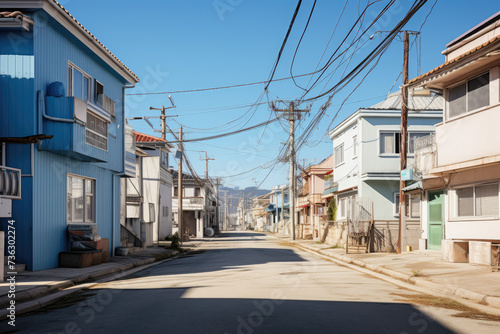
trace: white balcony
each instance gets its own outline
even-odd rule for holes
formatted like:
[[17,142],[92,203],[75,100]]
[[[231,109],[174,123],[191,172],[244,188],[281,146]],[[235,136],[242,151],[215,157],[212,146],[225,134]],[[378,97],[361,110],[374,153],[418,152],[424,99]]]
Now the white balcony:
[[477,165],[483,164],[482,159],[500,156],[500,132],[497,125],[500,124],[500,105],[495,105],[471,114],[467,114],[461,117],[447,121],[436,126],[437,166],[440,169],[466,162]]

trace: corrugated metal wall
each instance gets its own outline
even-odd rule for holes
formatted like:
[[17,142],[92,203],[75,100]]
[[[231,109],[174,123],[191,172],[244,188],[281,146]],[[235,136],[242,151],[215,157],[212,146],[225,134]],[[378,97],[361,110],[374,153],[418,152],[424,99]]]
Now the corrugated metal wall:
[[[112,238],[114,226],[115,246],[119,245],[120,225],[120,182],[116,173],[123,170],[123,132],[117,131],[116,137],[108,136],[108,163],[96,164],[77,161],[67,156],[59,155],[44,151],[35,151],[35,173],[33,178],[23,177],[22,192],[24,198],[20,201],[14,201],[13,216],[17,223],[18,259],[28,265],[28,270],[39,270],[58,267],[58,253],[67,249],[66,222],[67,173],[71,173],[96,179],[96,218],[99,234],[104,238]],[[2,136],[20,136],[37,134],[36,91],[43,90],[46,94],[46,88],[52,82],[61,80],[68,89],[68,60],[104,85],[104,93],[116,102],[116,124],[123,130],[123,115],[122,95],[123,81],[107,65],[95,56],[84,46],[51,19],[42,22],[34,15],[34,43],[29,37],[27,50],[5,50],[9,44],[0,42],[0,54],[25,53],[34,54],[35,78],[19,78],[19,87],[9,83],[8,90],[2,81],[1,117],[0,132]],[[12,167],[22,167],[23,174],[29,174],[29,145],[17,145],[18,149],[8,147],[8,158],[12,163]]]

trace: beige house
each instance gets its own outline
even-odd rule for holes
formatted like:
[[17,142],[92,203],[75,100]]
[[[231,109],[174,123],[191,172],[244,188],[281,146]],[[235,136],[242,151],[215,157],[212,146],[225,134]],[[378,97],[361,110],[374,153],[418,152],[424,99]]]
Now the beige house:
[[302,180],[302,188],[297,198],[296,203],[297,224],[296,228],[297,232],[296,234],[297,238],[320,240],[320,217],[323,213],[325,202],[322,198],[323,193],[325,189],[325,184],[324,177],[332,171],[334,162],[332,154],[318,164],[310,166],[301,172],[299,176]]
[[421,86],[444,94],[445,103],[442,123],[436,124],[436,132],[434,136],[419,139],[415,144],[417,150],[416,154],[415,171],[422,174],[423,180],[421,186],[424,193],[422,204],[422,245],[429,249],[442,249],[445,259],[454,262],[466,262],[489,265],[498,262],[498,250],[500,242],[500,198],[499,194],[500,162],[500,11],[449,43],[444,51],[445,61],[442,65],[410,81],[412,87]]

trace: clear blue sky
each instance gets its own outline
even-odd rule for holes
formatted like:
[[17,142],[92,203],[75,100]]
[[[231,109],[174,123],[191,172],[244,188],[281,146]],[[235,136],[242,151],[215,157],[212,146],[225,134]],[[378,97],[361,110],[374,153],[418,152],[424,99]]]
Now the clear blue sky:
[[[240,84],[267,80],[298,1],[232,0],[201,0],[197,1],[145,0],[86,1],[62,0],[62,4],[88,29],[121,60],[138,75],[142,82],[127,93],[175,91]],[[264,85],[191,93],[172,94],[177,108],[167,111],[180,116],[168,122],[169,126],[177,132],[180,122],[184,127],[186,140],[229,132],[265,121],[272,117],[268,105],[264,103],[257,110],[244,107],[259,101]],[[384,99],[388,92],[397,90],[401,82],[401,78],[396,82],[402,68],[403,43],[395,40],[370,74],[362,81],[365,72],[334,97],[331,106],[307,143],[298,154],[301,162],[307,164],[320,161],[332,153],[332,144],[326,132],[360,107],[368,107]],[[204,174],[205,163],[199,159],[205,150],[213,160],[209,162],[209,172],[212,177],[238,174],[275,160],[288,135],[278,122],[267,127],[224,138],[185,145],[188,155],[198,174]],[[417,76],[417,59],[420,59],[421,74],[445,62],[441,52],[450,41],[500,10],[500,2],[496,0],[439,0],[421,30],[421,48],[412,47],[410,58],[410,78]],[[296,75],[314,71],[338,21],[338,25],[321,64],[329,57],[358,17],[368,1],[340,0],[318,0],[308,29],[298,50],[292,72]],[[324,80],[310,96],[334,85],[348,65],[348,71],[371,51],[383,38],[380,33],[371,40],[366,38],[378,30],[390,30],[406,13],[413,1],[401,0],[366,35],[358,45],[365,45],[328,81]],[[274,78],[290,77],[291,61],[314,1],[304,0]],[[126,117],[158,115],[148,107],[170,106],[167,95],[127,96]],[[300,97],[302,91],[290,80],[273,83],[269,86],[269,96],[262,98],[261,103],[277,98],[294,99]],[[245,187],[260,184],[269,173],[269,169],[258,168],[249,173],[224,179],[226,185]],[[287,164],[277,164],[260,187],[267,188],[287,182],[288,168]],[[404,29],[419,30],[435,1],[429,0]],[[367,10],[363,24],[364,30],[388,1],[382,0]],[[297,130],[299,136],[322,104],[324,98],[313,103],[311,115],[302,120]],[[143,121],[130,121],[136,131],[153,134],[151,128]],[[339,112],[339,105],[361,80],[361,84]],[[308,85],[309,77],[296,79],[300,86]],[[159,128],[159,120],[154,120],[155,127]],[[345,5],[345,10],[339,22],[340,14]]]

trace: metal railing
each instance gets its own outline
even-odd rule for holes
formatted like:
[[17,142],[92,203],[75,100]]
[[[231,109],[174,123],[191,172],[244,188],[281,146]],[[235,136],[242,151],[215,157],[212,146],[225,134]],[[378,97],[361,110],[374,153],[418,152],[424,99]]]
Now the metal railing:
[[21,199],[21,170],[19,169],[11,168],[3,166],[0,166],[0,197],[5,198],[17,199]]
[[424,137],[416,138],[414,144],[415,151],[427,148],[433,147],[436,143],[436,138],[435,134],[432,134]]

